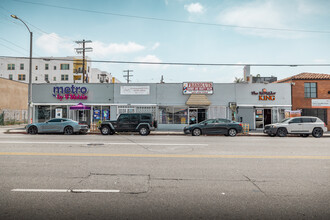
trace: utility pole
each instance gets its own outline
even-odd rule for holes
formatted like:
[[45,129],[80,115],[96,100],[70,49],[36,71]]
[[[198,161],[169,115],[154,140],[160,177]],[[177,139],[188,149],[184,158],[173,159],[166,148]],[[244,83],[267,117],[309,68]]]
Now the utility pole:
[[127,72],[127,74],[126,75],[122,75],[127,78],[127,83],[131,82],[130,81],[130,78],[129,80],[130,76],[134,76],[129,74],[131,72],[133,72],[133,70],[125,70],[122,72]]
[[80,44],[82,44],[82,48],[75,48],[76,52],[79,54],[81,54],[82,52],[83,56],[82,70],[83,76],[83,84],[86,81],[87,84],[87,80],[85,78],[86,71],[85,70],[85,52],[92,52],[93,50],[93,48],[89,47],[86,48],[85,45],[87,43],[92,43],[92,41],[91,40],[87,40],[83,39],[82,41],[75,41],[75,43]]

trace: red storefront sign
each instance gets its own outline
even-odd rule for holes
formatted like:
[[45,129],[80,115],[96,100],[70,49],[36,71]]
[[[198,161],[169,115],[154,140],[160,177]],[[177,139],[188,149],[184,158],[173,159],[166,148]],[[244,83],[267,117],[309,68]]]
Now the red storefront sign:
[[213,94],[213,83],[211,82],[184,82],[183,85],[183,94]]

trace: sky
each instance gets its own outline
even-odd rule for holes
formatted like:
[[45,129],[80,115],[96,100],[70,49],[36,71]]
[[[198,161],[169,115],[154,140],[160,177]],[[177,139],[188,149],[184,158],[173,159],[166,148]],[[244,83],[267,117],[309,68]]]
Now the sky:
[[[93,41],[85,46],[93,47],[93,52],[86,53],[92,60],[105,61],[152,62],[163,63],[241,64],[330,64],[330,1],[326,0],[203,0],[196,1],[183,0],[51,0],[0,0],[0,56],[29,56],[29,34],[26,28],[21,22],[10,17],[13,13],[27,23],[33,34],[33,57],[52,56],[56,57],[69,56],[78,56],[73,49],[79,47],[75,42],[83,39]],[[243,77],[243,66],[178,65],[119,64],[98,62],[92,63],[92,67],[109,72],[120,81],[125,82],[123,70],[133,70],[131,79],[133,83],[159,83],[163,74],[165,83],[172,83],[192,81],[208,81],[216,83],[232,83],[236,77]],[[330,66],[276,67],[272,66],[260,67],[251,66],[251,75],[275,76],[281,79],[303,72],[322,73],[330,74]]]

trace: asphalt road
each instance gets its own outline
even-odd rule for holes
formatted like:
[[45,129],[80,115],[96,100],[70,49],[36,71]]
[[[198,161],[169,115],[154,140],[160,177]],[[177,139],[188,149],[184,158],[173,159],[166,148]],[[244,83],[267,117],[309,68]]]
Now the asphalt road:
[[190,136],[169,136],[157,135],[144,137],[137,135],[116,135],[112,136],[92,135],[77,135],[71,136],[53,135],[0,134],[0,219],[330,219],[330,138],[306,138],[294,137],[280,138],[244,136],[237,137],[211,136],[194,137]]

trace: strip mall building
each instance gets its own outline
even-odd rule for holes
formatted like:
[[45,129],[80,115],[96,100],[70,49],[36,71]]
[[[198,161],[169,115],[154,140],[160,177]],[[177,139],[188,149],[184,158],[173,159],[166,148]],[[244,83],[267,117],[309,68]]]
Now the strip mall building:
[[[116,119],[120,113],[124,113],[145,112],[152,113],[158,121],[160,130],[164,129],[181,129],[188,124],[199,122],[209,118],[226,118],[249,124],[250,129],[263,129],[264,125],[282,120],[285,116],[285,110],[291,110],[291,85],[286,83],[281,84],[245,83],[223,83],[201,82],[188,82],[184,83],[165,83],[161,84],[155,83],[123,84],[33,84],[32,92],[33,110],[33,122],[41,122],[58,117],[70,118],[77,121],[89,124],[91,128],[95,128],[100,120]],[[71,106],[76,106],[80,102],[88,108],[72,110]]]

